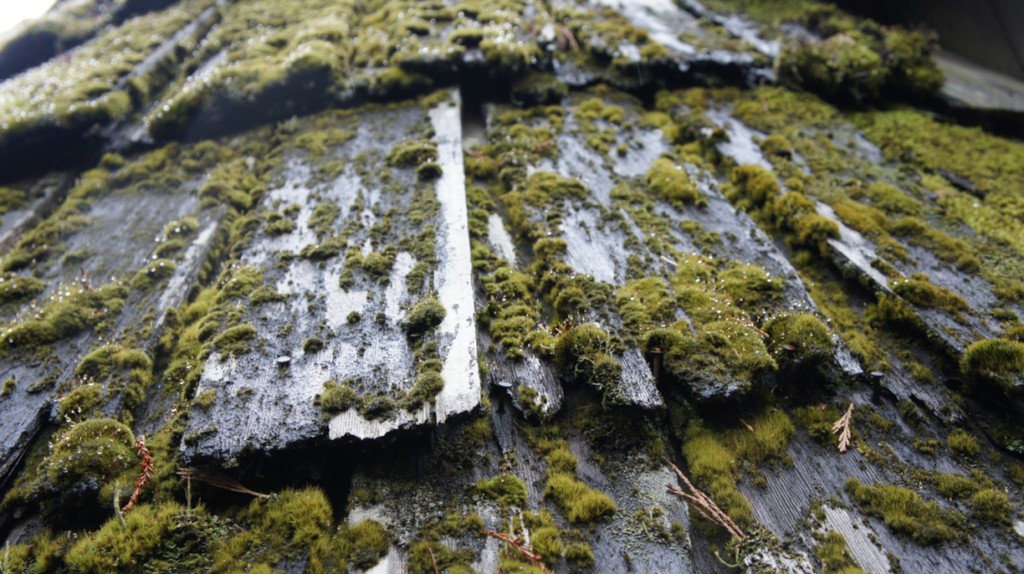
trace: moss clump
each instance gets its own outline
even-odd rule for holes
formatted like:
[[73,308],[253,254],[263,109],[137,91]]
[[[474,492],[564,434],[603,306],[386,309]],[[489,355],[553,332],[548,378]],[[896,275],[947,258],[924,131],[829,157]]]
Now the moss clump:
[[758,142],[758,144],[764,154],[771,157],[775,157],[785,159],[791,159],[793,155],[793,147],[789,140],[785,137],[779,134],[771,134]]
[[324,493],[314,487],[298,490],[287,489],[270,498],[255,500],[239,514],[237,521],[246,529],[240,533],[224,538],[212,551],[212,571],[222,572],[244,570],[247,566],[264,562],[277,564],[282,558],[303,556],[309,553],[311,548],[330,538],[333,518],[333,511]]
[[739,395],[749,390],[754,379],[760,375],[775,370],[777,366],[759,334],[749,326],[736,321],[714,321],[701,326],[694,335],[671,329],[657,330],[650,332],[643,345],[648,352],[657,349],[662,353],[665,372],[684,385],[698,398]]
[[573,378],[590,384],[607,393],[613,391],[620,381],[622,367],[611,357],[612,345],[610,336],[594,324],[586,324],[564,331],[556,340],[554,350],[555,359],[562,367],[568,370]]
[[133,278],[131,284],[133,289],[141,291],[147,290],[156,283],[171,276],[175,271],[177,266],[175,262],[165,259],[158,259],[150,262],[145,268],[138,271]]
[[439,371],[427,370],[419,374],[413,386],[404,398],[404,405],[407,410],[412,410],[419,407],[424,403],[431,402],[440,393],[444,386],[445,382]]
[[822,574],[861,574],[865,573],[858,566],[851,556],[844,537],[835,531],[830,531],[824,534],[816,536],[818,543],[814,553],[822,565]]
[[395,146],[387,155],[387,161],[389,165],[396,167],[414,167],[422,165],[428,162],[436,162],[437,158],[437,147],[434,143],[423,140],[403,142]]
[[639,336],[653,328],[666,325],[675,321],[677,317],[677,306],[675,300],[671,297],[665,280],[659,277],[646,277],[630,281],[615,293],[615,302],[626,328],[635,336]]
[[779,193],[780,189],[776,176],[770,171],[758,165],[751,164],[738,166],[729,173],[731,186],[726,191],[726,197],[735,204],[744,209],[761,208],[776,197]]
[[814,315],[804,313],[786,314],[775,318],[765,325],[764,330],[769,335],[768,350],[780,365],[805,365],[818,363],[830,357],[834,348],[834,341],[831,333],[825,325]]
[[71,572],[100,574],[117,571],[141,571],[144,564],[150,565],[162,546],[168,542],[174,529],[183,527],[185,509],[174,503],[165,503],[158,506],[142,505],[126,516],[124,525],[112,518],[98,531],[79,538],[68,550],[64,558],[65,563]]
[[736,486],[736,480],[738,469],[736,456],[710,431],[696,426],[688,429],[682,449],[691,477],[696,485],[707,492],[716,503],[742,528],[746,528],[754,524],[753,512],[749,503]]
[[911,537],[916,543],[928,545],[962,540],[965,524],[964,516],[957,511],[941,508],[936,502],[926,502],[914,491],[892,485],[866,485],[855,479],[850,479],[845,487],[852,500],[865,512],[882,518],[886,525],[894,531]]
[[0,305],[16,302],[25,299],[32,298],[41,293],[45,288],[45,284],[40,280],[30,276],[10,276],[6,277],[0,276]]
[[794,247],[811,249],[822,255],[828,254],[829,250],[827,239],[839,237],[839,228],[836,222],[817,213],[815,202],[802,193],[795,191],[791,191],[765,205],[764,212],[767,218],[776,229],[787,233],[787,241]]
[[508,474],[502,474],[490,480],[482,480],[476,483],[476,489],[496,502],[503,510],[512,507],[525,508],[527,503],[527,490],[524,482],[516,476]]
[[954,429],[947,437],[947,444],[954,455],[965,457],[972,457],[976,455],[980,452],[980,446],[977,440],[972,436],[962,429]]
[[1019,392],[1024,385],[1024,343],[1002,339],[985,339],[974,343],[968,347],[961,359],[960,368],[965,381],[973,388],[995,390],[1005,392]]
[[371,520],[365,520],[356,524],[344,526],[339,532],[339,538],[343,538],[350,546],[349,561],[354,568],[365,569],[370,568],[379,562],[387,553],[390,546],[391,537],[385,528],[378,522]]
[[420,336],[441,324],[445,317],[447,312],[443,305],[434,297],[428,297],[419,301],[410,311],[405,321],[405,331],[410,336]]
[[250,351],[250,343],[258,334],[254,326],[247,323],[228,328],[212,340],[212,345],[220,352],[222,356],[235,356],[244,354]]
[[645,179],[648,190],[656,197],[667,201],[675,207],[680,208],[688,204],[706,205],[707,200],[700,192],[691,180],[685,169],[666,158],[659,158],[652,163],[646,174]]
[[306,354],[313,354],[318,352],[323,349],[325,345],[323,340],[317,337],[311,337],[304,340],[303,345],[303,352]]
[[277,302],[285,300],[286,296],[266,286],[261,285],[251,292],[249,296],[250,305],[257,306],[272,302]]
[[[81,381],[105,383],[109,392],[118,393],[123,397],[125,410],[131,410],[142,401],[145,392],[152,380],[153,363],[143,350],[114,345],[106,345],[87,354],[79,363],[75,370],[76,377]],[[61,409],[65,408],[72,403],[61,402]],[[88,409],[79,411],[79,415],[88,414]],[[79,408],[85,408],[80,403]],[[96,391],[100,390],[98,385]]]
[[134,480],[131,474],[137,463],[138,459],[134,451],[135,437],[127,426],[114,420],[101,418],[87,420],[59,433],[52,443],[50,452],[43,462],[40,471],[38,481],[32,489],[32,497],[38,499],[43,505],[46,513],[59,520],[81,518],[80,513],[89,516],[101,509],[107,509],[113,497],[114,484],[128,485]]
[[617,507],[610,497],[599,491],[591,488],[585,483],[566,472],[549,473],[544,495],[554,499],[564,511],[569,521],[578,524],[588,524],[611,515],[617,511]]
[[995,525],[1009,525],[1011,521],[1013,506],[1008,495],[1004,491],[988,488],[980,490],[971,496],[968,502],[972,516],[979,521]]
[[50,344],[91,327],[101,327],[107,318],[121,309],[128,290],[117,284],[109,284],[98,288],[73,290],[69,293],[62,293],[60,298],[52,300],[38,313],[36,318],[16,324],[0,333],[0,341],[6,344],[6,349],[16,349],[29,350]]
[[858,30],[845,26],[843,30],[822,40],[805,40],[789,42],[780,54],[777,64],[780,79],[799,85],[828,99],[857,102],[876,99],[887,93],[909,96],[928,95],[942,86],[942,75],[930,56],[937,46],[936,37],[925,33],[894,28],[870,27]]
[[358,406],[361,402],[360,396],[351,386],[348,382],[340,383],[332,380],[324,382],[324,388],[319,398],[319,404],[326,413],[336,413],[343,412],[351,408]]
[[9,396],[15,390],[16,386],[16,381],[12,375],[5,380],[0,388],[0,398]]
[[899,295],[906,300],[921,307],[936,308],[955,312],[968,310],[969,306],[963,298],[941,287],[932,284],[927,276],[921,273],[916,273],[909,278],[890,281],[890,287]]
[[729,295],[733,303],[744,309],[757,310],[777,300],[780,296],[784,288],[783,282],[772,277],[762,267],[732,261],[723,269],[718,272],[719,287]]

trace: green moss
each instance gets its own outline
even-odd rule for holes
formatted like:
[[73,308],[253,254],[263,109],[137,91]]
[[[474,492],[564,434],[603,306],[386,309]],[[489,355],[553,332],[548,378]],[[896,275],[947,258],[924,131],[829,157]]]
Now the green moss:
[[305,246],[300,252],[301,257],[315,261],[321,261],[329,259],[338,255],[345,249],[347,242],[343,237],[333,236],[320,242]]
[[411,336],[420,336],[441,324],[447,313],[443,305],[435,297],[428,297],[419,301],[410,311],[405,322],[405,329],[407,334]]
[[726,189],[726,197],[735,204],[744,209],[760,208],[779,194],[779,185],[774,173],[758,165],[750,164],[735,167],[729,175],[732,186]]
[[781,410],[772,409],[754,418],[749,424],[753,430],[743,429],[735,429],[725,434],[722,438],[736,457],[752,468],[759,468],[766,464],[790,461],[786,452],[791,438],[795,432],[795,427],[789,416]]
[[977,440],[972,436],[962,429],[954,429],[947,437],[947,444],[954,455],[965,457],[972,457],[976,455],[980,452],[980,446]]
[[27,193],[22,190],[4,186],[0,186],[0,216],[12,210],[20,208],[24,206],[27,198]]
[[173,275],[177,266],[175,262],[165,259],[157,259],[152,261],[144,268],[138,271],[133,278],[131,284],[133,289],[141,291],[145,291],[149,289],[156,283]]
[[409,393],[405,396],[404,405],[407,410],[412,410],[428,402],[432,402],[436,396],[443,389],[445,382],[439,372],[431,371],[420,372]]
[[246,353],[250,351],[250,343],[258,334],[255,328],[249,324],[241,324],[227,329],[212,340],[212,345],[220,352],[222,356],[234,356]]
[[867,195],[875,206],[887,213],[892,214],[897,213],[911,216],[919,214],[922,209],[921,202],[911,196],[895,186],[880,181],[871,184],[866,191]]
[[351,546],[349,561],[355,567],[361,569],[367,569],[378,563],[387,553],[390,546],[391,537],[385,528],[378,522],[371,520],[365,520],[338,531],[340,536],[344,536]]
[[671,330],[655,330],[650,333],[644,345],[647,350],[658,348],[663,354],[663,364],[667,373],[700,396],[715,389],[721,389],[723,384],[736,386],[735,391],[739,395],[749,390],[752,382],[758,375],[774,370],[777,366],[759,334],[749,326],[735,321],[714,321],[701,326],[695,336]]
[[304,340],[303,345],[303,352],[306,354],[313,354],[318,352],[324,348],[324,343],[322,339],[315,337],[311,337]]
[[707,200],[692,182],[685,169],[666,158],[659,158],[652,163],[645,176],[646,187],[655,197],[667,201],[675,207],[680,208],[687,204],[706,205]]
[[387,419],[393,417],[399,405],[392,397],[382,395],[371,396],[363,397],[357,408],[360,414],[365,418],[372,420],[378,420]]
[[775,157],[787,159],[791,159],[793,155],[793,147],[789,140],[780,134],[772,134],[757,142],[760,148],[765,155]]
[[942,443],[936,439],[914,439],[914,448],[919,452],[928,456],[934,456]]
[[864,574],[863,570],[859,568],[850,553],[843,535],[832,530],[824,534],[816,536],[818,543],[815,549],[815,554],[821,564],[823,574]]
[[292,220],[276,212],[271,212],[265,216],[266,225],[264,229],[267,234],[274,236],[289,234],[296,229],[296,223]]
[[6,277],[0,276],[0,305],[3,305],[35,297],[45,289],[45,284],[34,277],[28,276],[20,276]]
[[[111,394],[120,394],[123,401],[122,407],[126,411],[130,411],[140,404],[152,380],[153,364],[148,355],[140,349],[128,348],[118,345],[107,345],[92,351],[81,360],[75,370],[75,375],[79,381],[104,383]],[[69,408],[73,403],[81,416],[90,413],[85,403],[93,403],[92,399],[84,402],[62,402],[62,408]],[[83,400],[90,397],[98,400],[98,387],[94,390],[83,390],[78,399]]]
[[330,504],[323,492],[315,488],[307,488],[299,490],[287,489],[270,498],[253,500],[240,514],[237,520],[246,529],[223,539],[212,551],[212,572],[225,572],[242,570],[248,565],[266,561],[275,563],[288,556],[298,557],[308,554],[311,548],[330,536],[333,514]]
[[754,524],[753,513],[749,503],[736,487],[736,479],[738,471],[737,459],[723,443],[718,440],[711,431],[697,427],[691,427],[687,432],[682,449],[691,478],[698,487],[706,491],[717,504],[742,528],[746,528]]
[[800,313],[798,314],[785,314],[773,319],[765,325],[764,330],[768,335],[768,350],[780,365],[802,365],[819,363],[830,358],[835,345],[831,332],[818,318],[810,314]]
[[317,204],[313,210],[307,223],[308,227],[316,234],[318,238],[322,238],[328,235],[333,224],[340,214],[340,208],[337,204],[325,202]]
[[249,296],[250,305],[257,306],[272,302],[277,302],[285,300],[286,296],[277,292],[269,287],[261,285],[252,291]]
[[263,269],[255,266],[238,266],[225,271],[218,280],[220,286],[219,301],[225,301],[244,298],[248,296],[263,283]]
[[9,396],[16,388],[16,381],[12,375],[5,380],[0,388],[0,398]]
[[952,474],[935,472],[930,478],[935,485],[938,492],[943,496],[949,499],[962,499],[970,496],[979,491],[982,487],[978,480],[970,477]]
[[132,472],[137,466],[138,459],[134,451],[135,437],[127,426],[111,419],[100,418],[87,420],[59,433],[52,442],[50,453],[43,462],[37,483],[33,489],[33,495],[42,502],[47,513],[59,519],[73,519],[78,512],[94,513],[100,509],[108,508],[113,496],[113,489],[118,482],[124,487],[132,482]]
[[926,502],[914,491],[892,485],[878,485],[868,486],[855,479],[850,479],[846,484],[846,491],[854,502],[866,513],[880,517],[893,531],[910,536],[916,542],[923,545],[929,545],[963,540],[964,516],[954,510],[944,509],[934,502]]
[[64,560],[71,572],[99,574],[116,571],[141,571],[144,565],[151,565],[158,552],[173,536],[175,528],[186,529],[183,523],[185,509],[174,503],[165,503],[158,506],[142,505],[126,515],[124,525],[114,518],[108,521],[99,531],[81,536],[67,551]]
[[527,502],[527,492],[525,483],[515,475],[503,474],[491,479],[477,482],[476,489],[496,502],[503,509],[508,509],[509,507],[526,508]]
[[554,499],[562,509],[570,522],[587,524],[611,515],[618,511],[614,501],[605,494],[590,487],[567,472],[549,472],[544,495]]
[[965,380],[971,387],[981,389],[989,388],[1007,392],[1017,392],[1024,383],[1024,343],[1002,339],[984,339],[969,346],[961,359],[960,370]]
[[397,145],[388,152],[387,159],[388,164],[395,167],[416,167],[428,162],[436,162],[437,158],[437,146],[432,142],[423,140],[403,142]]
[[963,298],[948,290],[931,283],[926,274],[916,273],[907,279],[898,279],[890,281],[890,286],[893,291],[909,302],[922,307],[935,308],[956,312],[969,310],[969,306]]
[[1008,525],[1012,522],[1013,506],[1008,495],[1000,490],[988,488],[980,490],[971,496],[969,501],[972,517],[981,522],[996,525]]
[[576,379],[590,384],[607,393],[614,392],[620,381],[622,367],[611,356],[612,348],[610,336],[594,324],[586,324],[571,328],[559,335],[555,342],[554,353],[556,361]]
[[35,318],[13,325],[0,333],[0,341],[5,342],[4,351],[15,349],[30,350],[51,344],[89,328],[101,328],[107,319],[122,308],[127,291],[123,286],[116,284],[110,284],[94,289],[70,289],[57,298],[49,301],[43,309],[35,314]]
[[340,413],[357,406],[361,403],[360,396],[351,386],[348,382],[340,383],[332,380],[324,383],[324,389],[319,398],[319,404],[326,413]]
[[193,400],[192,405],[200,410],[207,411],[211,408],[216,401],[217,395],[217,391],[214,389],[207,389],[197,394]]
[[719,288],[725,291],[736,305],[748,309],[755,310],[776,302],[779,298],[784,288],[783,282],[773,278],[761,267],[732,261],[717,274],[720,284]]

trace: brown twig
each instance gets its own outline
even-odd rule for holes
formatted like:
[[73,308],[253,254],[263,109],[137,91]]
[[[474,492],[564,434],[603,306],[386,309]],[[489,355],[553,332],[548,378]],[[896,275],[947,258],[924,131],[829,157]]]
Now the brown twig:
[[146,448],[144,435],[139,435],[136,440],[136,448],[140,461],[139,465],[142,469],[129,500],[121,510],[121,515],[124,516],[134,508],[143,489],[150,481],[153,473],[155,472],[153,465],[153,458],[150,451]]
[[534,565],[546,573],[551,574],[551,572],[544,563],[541,555],[524,546],[522,539],[504,533],[491,530],[484,530],[485,535],[504,541],[526,558]]
[[190,467],[180,469],[175,473],[183,479],[190,480],[196,480],[215,487],[230,491],[249,495],[261,498],[270,498],[269,494],[258,492],[248,488],[235,480],[225,476]]
[[432,550],[428,544],[427,549],[430,556],[433,568],[435,574],[441,574],[437,563],[436,558]]
[[746,538],[745,533],[708,495],[695,487],[681,470],[674,464],[666,458],[665,463],[673,469],[680,480],[688,491],[684,491],[675,485],[668,485],[668,491],[682,498],[692,506],[705,519],[724,528],[732,537],[742,540]]
[[851,402],[844,415],[834,422],[831,432],[834,434],[839,433],[839,438],[838,449],[840,453],[845,452],[849,447],[851,439],[851,431],[850,427],[852,418],[852,413],[855,405]]

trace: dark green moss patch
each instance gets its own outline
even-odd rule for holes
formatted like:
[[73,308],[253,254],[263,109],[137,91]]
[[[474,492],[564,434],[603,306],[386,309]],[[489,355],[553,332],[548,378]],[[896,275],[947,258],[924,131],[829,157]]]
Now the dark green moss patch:
[[936,502],[924,502],[916,492],[895,485],[878,485],[868,486],[855,479],[850,479],[845,487],[852,500],[865,512],[880,518],[894,531],[911,537],[917,544],[928,545],[961,541],[964,537],[965,517],[957,511],[940,507]]
[[5,277],[0,277],[0,305],[11,303],[34,297],[39,294],[45,289],[45,285],[42,281],[30,276],[9,276]]
[[419,301],[410,311],[405,322],[405,332],[411,336],[419,336],[436,327],[441,324],[447,313],[443,305],[436,298],[428,297]]
[[667,158],[659,158],[652,163],[646,174],[646,183],[648,188],[653,195],[668,202],[679,209],[688,204],[705,205],[707,200],[692,182],[684,167],[677,165]]
[[511,507],[526,508],[527,500],[527,494],[526,487],[522,480],[513,475],[503,474],[489,480],[481,480],[476,485],[476,489],[496,502],[501,508],[506,509]]
[[974,343],[965,351],[960,363],[960,368],[966,382],[970,385],[979,389],[992,388],[1005,392],[1017,392],[1024,384],[1024,343],[1002,339],[986,339]]
[[220,352],[222,356],[232,356],[244,354],[250,351],[250,344],[252,340],[256,338],[257,334],[256,328],[248,324],[241,324],[227,329],[212,340],[212,345]]
[[428,141],[411,141],[401,143],[394,147],[387,155],[387,161],[389,165],[397,167],[413,167],[420,166],[428,162],[436,162],[437,158],[437,145]]

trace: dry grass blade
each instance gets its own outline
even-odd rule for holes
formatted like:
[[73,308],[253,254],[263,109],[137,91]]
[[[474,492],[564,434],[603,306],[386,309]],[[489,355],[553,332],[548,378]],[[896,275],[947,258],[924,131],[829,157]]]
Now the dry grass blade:
[[191,467],[179,469],[176,474],[183,479],[194,480],[219,488],[230,491],[249,495],[261,498],[270,498],[269,494],[257,492],[246,487],[237,481],[228,477]]
[[122,516],[125,515],[135,507],[144,487],[150,482],[152,475],[155,471],[153,465],[153,458],[150,452],[145,445],[145,439],[143,435],[139,435],[136,440],[136,448],[140,461],[139,465],[141,468],[140,475],[134,486],[134,490],[129,500],[121,510]]
[[524,546],[521,538],[514,537],[504,533],[491,530],[484,530],[485,535],[504,541],[510,546],[531,562],[535,566],[545,573],[551,574],[551,570],[548,569],[544,563],[541,555]]
[[839,433],[838,451],[842,453],[847,451],[851,441],[851,431],[850,426],[852,418],[852,413],[855,405],[851,402],[844,415],[837,420],[833,425],[831,433],[834,434]]
[[682,498],[688,503],[703,517],[707,520],[722,527],[733,537],[741,540],[747,538],[742,529],[705,493],[695,487],[681,470],[669,460],[665,460],[666,464],[672,468],[685,487],[686,491],[674,485],[668,485],[668,491]]

